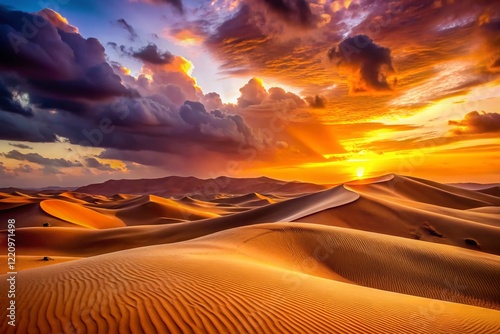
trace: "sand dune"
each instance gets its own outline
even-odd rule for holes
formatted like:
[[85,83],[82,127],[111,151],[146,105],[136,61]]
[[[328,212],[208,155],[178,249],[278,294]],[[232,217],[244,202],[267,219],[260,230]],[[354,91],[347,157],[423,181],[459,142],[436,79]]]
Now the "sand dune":
[[395,195],[410,200],[434,205],[459,209],[467,209],[477,207],[493,205],[500,205],[500,199],[486,194],[429,181],[410,177],[405,177],[397,175],[390,179],[380,182],[364,184],[358,186],[354,183],[347,183],[348,188],[357,191],[368,192],[379,195]]
[[110,201],[107,197],[100,195],[93,195],[83,194],[72,192],[64,192],[60,194],[52,197],[52,198],[66,200],[75,203],[82,204],[86,204],[104,202]]
[[448,300],[471,305],[500,309],[500,290],[496,289],[495,282],[500,281],[500,257],[454,247],[349,229],[298,223],[275,223],[230,230],[193,241],[192,244],[200,243],[206,247],[205,240],[227,251],[231,248],[256,260],[286,269],[374,288],[435,299]]
[[482,251],[495,254],[500,254],[500,244],[496,241],[500,236],[499,220],[497,215],[470,212],[462,210],[443,210],[439,213],[433,211],[435,207],[418,208],[407,204],[397,203],[366,195],[362,195],[358,201],[347,206],[330,210],[326,210],[298,220],[305,222],[335,226],[340,226],[421,240],[457,246],[467,248],[472,248],[464,241],[469,238],[477,240]]
[[[444,246],[432,245],[423,250],[411,246],[397,249],[407,262],[387,273],[377,271],[366,277],[375,276],[372,284],[390,285],[399,289],[400,277],[392,275],[400,271],[415,274],[421,270],[437,269],[434,278],[427,278],[422,272],[409,282],[416,287],[433,286],[428,293],[448,298],[456,302],[440,301],[343,282],[334,276],[325,278],[300,271],[300,263],[305,268],[313,268],[315,239],[325,236],[325,250],[333,249],[332,260],[338,266],[324,269],[357,279],[364,279],[353,266],[371,263],[368,271],[376,271],[377,263],[368,255],[381,251],[375,258],[387,258],[386,263],[394,262],[384,252],[393,253],[393,245],[403,246],[400,240],[389,241],[392,237],[387,237],[381,241],[365,232],[359,232],[326,227],[320,229],[302,224],[270,224],[221,232],[217,235],[182,243],[134,249],[22,272],[18,274],[19,306],[18,331],[63,332],[69,330],[77,332],[188,332],[231,333],[254,332],[262,333],[285,332],[429,332],[438,333],[495,332],[500,330],[500,311],[457,303],[457,301],[490,305],[488,298],[494,298],[498,292],[491,283],[498,278],[498,261],[478,258],[468,259],[464,267],[472,266],[472,271],[456,272],[460,275],[456,291],[445,284],[451,268],[439,266],[444,263],[459,266],[454,259],[431,254]],[[270,254],[276,258],[276,262],[255,259],[254,249],[264,253],[263,247],[269,247]],[[473,270],[482,270],[489,273],[484,279],[487,284],[483,286],[469,277],[478,273]],[[297,261],[299,270],[290,270],[284,262]],[[0,329],[5,333],[14,332],[4,322]],[[430,261],[418,261],[426,253]],[[299,252],[297,256],[289,250],[297,248]],[[5,288],[6,280],[0,278],[1,286]],[[349,253],[357,249],[355,256]],[[317,265],[327,265],[327,261]]]
[[105,215],[71,202],[51,199],[49,200],[45,200],[40,203],[40,207],[48,214],[69,222],[89,228],[110,228],[124,226],[126,225],[119,219],[111,215]]
[[17,228],[30,227],[37,226],[41,227],[44,223],[49,223],[55,226],[59,226],[72,227],[76,225],[63,220],[58,217],[52,216],[44,212],[40,207],[40,203],[32,203],[27,201],[24,203],[17,203],[17,205],[0,209],[0,221],[5,222],[9,219],[15,218],[17,222],[16,224]]
[[[465,189],[411,177],[388,175],[379,178],[356,181],[304,195],[282,192],[283,187],[296,190],[310,186],[260,178],[258,188],[272,188],[278,193],[238,192],[251,188],[247,179],[224,189],[236,192],[201,196],[181,192],[181,186],[175,188],[176,199],[144,194],[124,194],[119,191],[107,194],[55,191],[48,193],[0,193],[0,219],[16,218],[18,333],[140,333],[144,332],[201,333],[321,333],[369,332],[386,333],[412,332],[429,333],[500,333],[500,291],[497,287],[500,277],[500,198],[484,192]],[[3,322],[0,333],[15,332]],[[127,182],[126,187],[139,187],[141,183]],[[1,276],[0,287],[6,289],[6,278]],[[41,227],[46,220],[54,224],[48,227]],[[5,317],[6,308],[1,308],[0,316]],[[0,264],[7,265],[3,254]],[[7,230],[0,232],[4,241]]]
[[500,197],[500,186],[494,186],[496,187],[491,187],[486,189],[482,189],[478,191],[480,192],[489,195],[497,197]]
[[484,207],[469,209],[469,211],[474,212],[489,214],[495,215],[499,215],[500,213],[500,207],[496,206],[486,206],[488,207]]
[[[87,256],[107,253],[108,252],[143,246],[184,241],[235,227],[261,223],[295,220],[328,209],[344,205],[356,200],[360,196],[339,186],[338,187],[267,206],[261,207],[227,216],[160,225],[137,226],[100,230],[62,228],[56,227],[46,228],[40,227],[17,230],[21,255],[41,254],[45,252],[60,256],[79,256],[83,254]],[[121,216],[123,220],[133,221],[140,218],[133,214],[142,213],[146,220],[152,218],[147,210],[138,211],[135,207],[115,212],[117,216]],[[123,216],[124,212],[129,214],[128,219]],[[186,214],[182,219],[189,218]],[[93,211],[93,214],[100,214]],[[41,245],[35,241],[40,241]]]
[[191,206],[169,199],[162,198],[157,196],[150,195],[150,196],[143,197],[143,200],[134,205],[123,208],[116,213],[117,217],[121,218],[128,225],[149,225],[158,223],[162,218],[172,218],[177,220],[186,221],[196,220],[217,217],[218,215],[205,210],[203,211]]

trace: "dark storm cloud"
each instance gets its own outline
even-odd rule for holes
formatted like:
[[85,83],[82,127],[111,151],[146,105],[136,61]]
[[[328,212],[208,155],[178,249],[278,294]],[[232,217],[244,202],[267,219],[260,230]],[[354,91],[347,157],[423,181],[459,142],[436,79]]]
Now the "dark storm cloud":
[[[267,147],[271,145],[256,135],[242,116],[227,112],[218,94],[214,93],[204,94],[188,72],[189,62],[185,59],[160,50],[153,43],[139,50],[113,44],[109,44],[128,56],[136,58],[143,62],[143,68],[151,73],[151,78],[141,74],[136,78],[129,75],[120,64],[107,62],[103,47],[97,39],[91,38],[86,39],[70,29],[58,29],[43,18],[31,14],[9,11],[4,8],[0,10],[0,45],[5,52],[0,52],[0,82],[4,88],[0,93],[0,139],[13,141],[34,142],[62,142],[75,145],[64,159],[48,159],[36,153],[24,154],[18,151],[7,152],[1,157],[39,164],[45,174],[60,173],[62,168],[73,167],[108,169],[105,164],[99,165],[93,160],[86,161],[84,166],[74,161],[82,156],[90,156],[89,148],[94,147],[104,148],[118,156],[120,151],[134,152],[147,151],[167,158],[161,161],[164,166],[175,160],[178,167],[200,155],[214,157],[225,162],[227,158],[240,156],[242,149]],[[36,31],[28,35],[23,27],[24,21],[37,22]],[[294,100],[299,97],[277,90],[271,95],[273,99],[279,99],[283,95]],[[264,98],[269,99],[270,95],[266,92]],[[62,18],[58,24],[66,24]]]
[[[28,173],[30,163],[40,165],[35,171],[47,174],[60,174],[67,168],[91,168],[106,172],[111,170],[107,164],[89,160],[82,166],[74,161],[82,156],[89,156],[89,147],[100,147],[124,157],[122,151],[130,152],[132,161],[141,161],[141,153],[146,149],[157,162],[157,166],[182,168],[195,157],[205,157],[226,163],[228,157],[236,158],[241,155],[240,150],[262,144],[241,116],[228,114],[220,109],[224,107],[217,93],[204,95],[186,70],[188,63],[182,58],[158,51],[156,47],[145,48],[136,52],[145,67],[153,73],[152,78],[132,78],[121,66],[110,69],[101,44],[96,39],[85,39],[78,34],[51,27],[48,23],[45,28],[19,45],[23,57],[15,59],[7,53],[0,54],[0,81],[5,88],[1,97],[18,108],[10,111],[0,110],[0,139],[39,142],[64,142],[77,145],[72,151],[63,150],[63,159],[48,159],[38,154],[24,155],[18,151],[10,151],[1,159],[12,159],[27,162],[17,168],[18,173]],[[179,108],[186,98],[199,99],[206,103],[213,112],[192,115],[191,124],[182,119]],[[116,83],[127,92],[123,94],[107,94]],[[46,58],[43,63],[35,54],[29,54],[32,48],[41,48],[39,55]],[[28,118],[18,107],[24,107],[32,111],[33,116]],[[141,96],[132,93],[138,86],[142,87]],[[124,47],[122,49],[132,55],[133,49]],[[53,50],[49,44],[51,38],[55,41]],[[120,75],[124,83],[115,75],[113,71]],[[111,81],[106,80],[106,72],[114,74],[107,76]],[[203,110],[195,107],[195,112]],[[198,116],[202,121],[195,121]],[[22,33],[22,27],[17,29]]]
[[261,3],[265,5],[269,10],[276,14],[285,21],[289,23],[302,25],[303,26],[312,25],[317,18],[313,14],[310,7],[308,0],[259,0],[254,3]]
[[329,59],[333,62],[340,68],[346,68],[349,72],[351,76],[351,90],[354,92],[361,92],[373,90],[378,91],[389,90],[391,89],[386,79],[386,73],[394,71],[392,62],[390,49],[378,45],[366,35],[358,35],[344,40],[337,46],[329,50],[328,55]]
[[121,18],[116,21],[116,22],[119,26],[126,30],[129,34],[129,38],[132,42],[133,41],[137,40],[139,36],[138,35],[134,28],[125,20],[126,19]]
[[27,118],[19,114],[4,112],[0,112],[0,138],[4,140],[22,141],[31,142],[54,142],[58,138],[55,136],[54,129],[49,122],[42,118],[35,117]]
[[472,111],[464,116],[463,120],[451,120],[447,123],[455,127],[449,131],[455,135],[470,134],[476,134],[493,133],[500,132],[500,113],[491,113]]
[[256,146],[260,145],[259,139],[254,136],[250,128],[241,116],[223,113],[208,113],[203,105],[197,102],[187,102],[181,107],[181,111],[176,107],[172,108],[148,98],[121,98],[111,104],[95,106],[93,113],[82,119],[79,114],[61,112],[53,113],[40,111],[30,122],[26,122],[21,115],[6,113],[0,113],[0,131],[1,139],[38,142],[55,142],[61,137],[65,138],[72,144],[84,146],[81,150],[86,152],[86,147],[114,148],[120,150],[140,151],[146,148],[151,151],[169,153],[185,156],[194,147],[204,148],[206,151],[231,153],[236,154],[240,145]]
[[231,140],[235,143],[244,143],[250,145],[254,145],[258,143],[252,132],[241,116],[237,115],[229,115],[219,110],[215,110],[210,113],[207,112],[203,104],[199,102],[186,101],[180,109],[180,114],[183,120],[194,127],[196,132],[199,132],[209,139],[216,141],[223,140],[227,142]]
[[48,97],[43,95],[39,95],[33,92],[30,96],[30,103],[34,106],[41,109],[55,109],[60,110],[69,111],[82,114],[91,109],[92,104],[88,101],[82,102],[79,100],[72,100],[68,98],[64,97],[60,98]]
[[0,6],[0,47],[2,51],[0,58],[0,75],[9,79],[9,89],[15,86],[17,90],[28,93],[34,93],[47,97],[56,98],[67,97],[92,100],[109,98],[114,96],[129,95],[133,93],[123,86],[119,78],[105,60],[104,48],[95,37],[86,39],[77,33],[65,31],[57,28],[43,17],[17,11],[12,11]]
[[32,147],[31,146],[20,143],[9,143],[10,146],[15,147],[21,149],[27,149],[31,150],[34,148]]
[[173,59],[173,55],[169,52],[161,52],[155,44],[150,44],[135,52],[131,54],[132,56],[144,62],[156,65],[160,65],[167,64],[171,63]]
[[310,107],[318,109],[324,108],[326,107],[326,103],[327,101],[325,97],[318,95],[317,95],[313,97],[307,97],[306,100],[308,103]]

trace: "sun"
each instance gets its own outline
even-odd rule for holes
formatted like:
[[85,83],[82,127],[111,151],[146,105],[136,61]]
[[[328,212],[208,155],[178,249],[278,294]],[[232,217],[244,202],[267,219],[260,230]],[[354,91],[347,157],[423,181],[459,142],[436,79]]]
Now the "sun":
[[365,170],[365,168],[363,167],[358,167],[356,170],[356,174],[358,178],[362,178],[364,174]]

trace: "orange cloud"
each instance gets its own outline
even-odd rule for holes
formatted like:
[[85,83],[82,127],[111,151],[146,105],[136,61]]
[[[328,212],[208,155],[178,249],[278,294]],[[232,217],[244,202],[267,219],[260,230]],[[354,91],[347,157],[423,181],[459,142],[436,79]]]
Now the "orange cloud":
[[196,31],[188,28],[180,28],[176,29],[170,29],[165,31],[164,37],[172,39],[177,42],[184,45],[201,45],[203,42],[205,37]]
[[43,17],[49,21],[52,25],[61,30],[70,33],[79,33],[79,32],[78,28],[69,24],[68,20],[57,12],[53,10],[48,8],[44,8],[44,9],[38,12],[37,15],[39,15]]
[[252,106],[264,105],[268,107],[274,104],[286,102],[284,103],[290,108],[296,108],[305,105],[305,102],[297,95],[291,92],[287,92],[283,89],[279,87],[272,87],[268,90],[265,88],[262,80],[256,77],[252,78],[239,90],[241,94],[237,101],[237,106],[241,108]]

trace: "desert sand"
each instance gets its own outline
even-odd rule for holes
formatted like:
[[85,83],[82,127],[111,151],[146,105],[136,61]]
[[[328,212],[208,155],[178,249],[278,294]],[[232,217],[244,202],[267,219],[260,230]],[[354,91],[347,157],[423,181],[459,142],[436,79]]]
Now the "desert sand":
[[[84,187],[74,191],[43,193],[15,191],[0,193],[0,217],[2,222],[16,218],[17,325],[14,329],[3,320],[0,333],[499,333],[500,329],[500,200],[497,187],[472,190],[407,176],[387,175],[382,177],[355,181],[335,186],[290,183],[263,178],[256,180],[219,179],[217,192],[193,192],[197,179],[165,179],[161,182],[116,181]],[[7,231],[2,229],[0,265],[6,267],[5,244]],[[0,290],[7,291],[6,274],[0,277]],[[2,293],[0,302],[7,306],[7,295]],[[6,319],[6,307],[1,307],[0,317]]]

